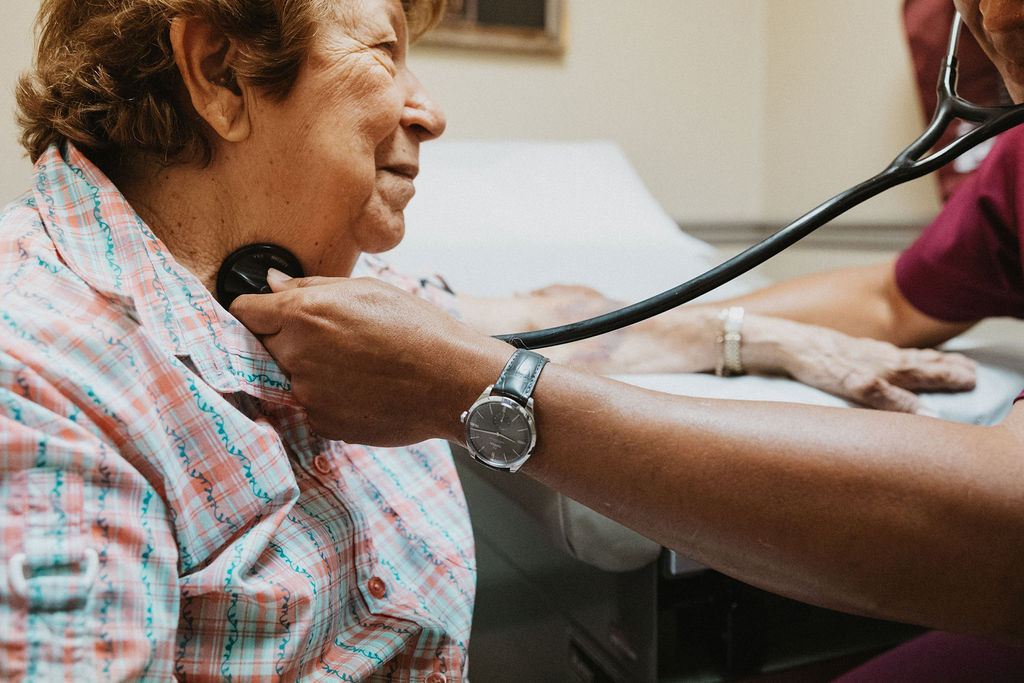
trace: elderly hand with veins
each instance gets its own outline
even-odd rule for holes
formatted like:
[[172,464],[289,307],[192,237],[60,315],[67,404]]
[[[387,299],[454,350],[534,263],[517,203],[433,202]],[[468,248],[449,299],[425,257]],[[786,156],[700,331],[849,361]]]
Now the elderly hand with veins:
[[[747,314],[743,325],[742,360],[747,371],[753,374],[786,376],[849,401],[878,409],[927,414],[915,391],[968,391],[975,386],[976,364],[964,355],[931,349],[901,348],[886,342],[850,336],[826,327],[804,324],[779,318]],[[613,333],[543,350],[551,359],[580,369],[604,374],[680,373],[713,371],[717,358],[718,306],[694,305],[677,308]],[[541,329],[602,314],[624,306],[587,287],[556,285],[506,299],[458,297],[466,322],[490,334]]]

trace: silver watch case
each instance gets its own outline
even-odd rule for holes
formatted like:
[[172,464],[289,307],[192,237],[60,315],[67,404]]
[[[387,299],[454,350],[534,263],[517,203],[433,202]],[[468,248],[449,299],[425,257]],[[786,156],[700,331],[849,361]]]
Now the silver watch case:
[[530,457],[535,446],[537,433],[533,413],[534,398],[529,398],[525,406],[510,397],[490,394],[494,385],[490,385],[468,410],[462,413],[461,420],[465,424],[467,449],[475,460],[493,469],[516,473]]

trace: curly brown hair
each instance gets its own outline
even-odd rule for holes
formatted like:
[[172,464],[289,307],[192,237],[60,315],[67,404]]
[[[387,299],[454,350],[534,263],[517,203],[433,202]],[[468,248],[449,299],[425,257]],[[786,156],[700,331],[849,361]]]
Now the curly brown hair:
[[[193,110],[179,97],[181,81],[169,40],[170,20],[181,15],[202,17],[234,40],[238,47],[237,59],[232,63],[233,74],[250,82],[267,96],[281,101],[289,93],[321,23],[343,0],[43,0],[37,20],[37,45],[34,68],[19,79],[16,95],[22,144],[34,162],[49,146],[73,142],[103,168],[142,152],[169,163],[192,161],[208,164],[212,153],[211,143]],[[418,37],[440,19],[446,0],[402,0],[412,38]]]

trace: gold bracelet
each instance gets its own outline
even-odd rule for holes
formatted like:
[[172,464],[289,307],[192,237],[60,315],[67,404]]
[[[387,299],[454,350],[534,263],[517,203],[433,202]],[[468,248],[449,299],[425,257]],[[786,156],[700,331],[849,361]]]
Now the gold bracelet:
[[734,306],[723,309],[718,316],[721,326],[717,341],[719,349],[719,354],[715,372],[719,376],[734,376],[746,374],[742,361],[741,350],[742,335],[741,331],[744,318],[744,308],[740,306]]

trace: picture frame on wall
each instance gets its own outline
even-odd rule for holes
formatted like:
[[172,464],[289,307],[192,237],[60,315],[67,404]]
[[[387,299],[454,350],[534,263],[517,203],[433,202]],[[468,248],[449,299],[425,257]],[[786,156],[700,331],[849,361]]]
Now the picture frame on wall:
[[562,54],[565,49],[565,0],[448,0],[445,17],[439,25],[420,41],[425,44],[456,46],[465,48],[547,54]]

